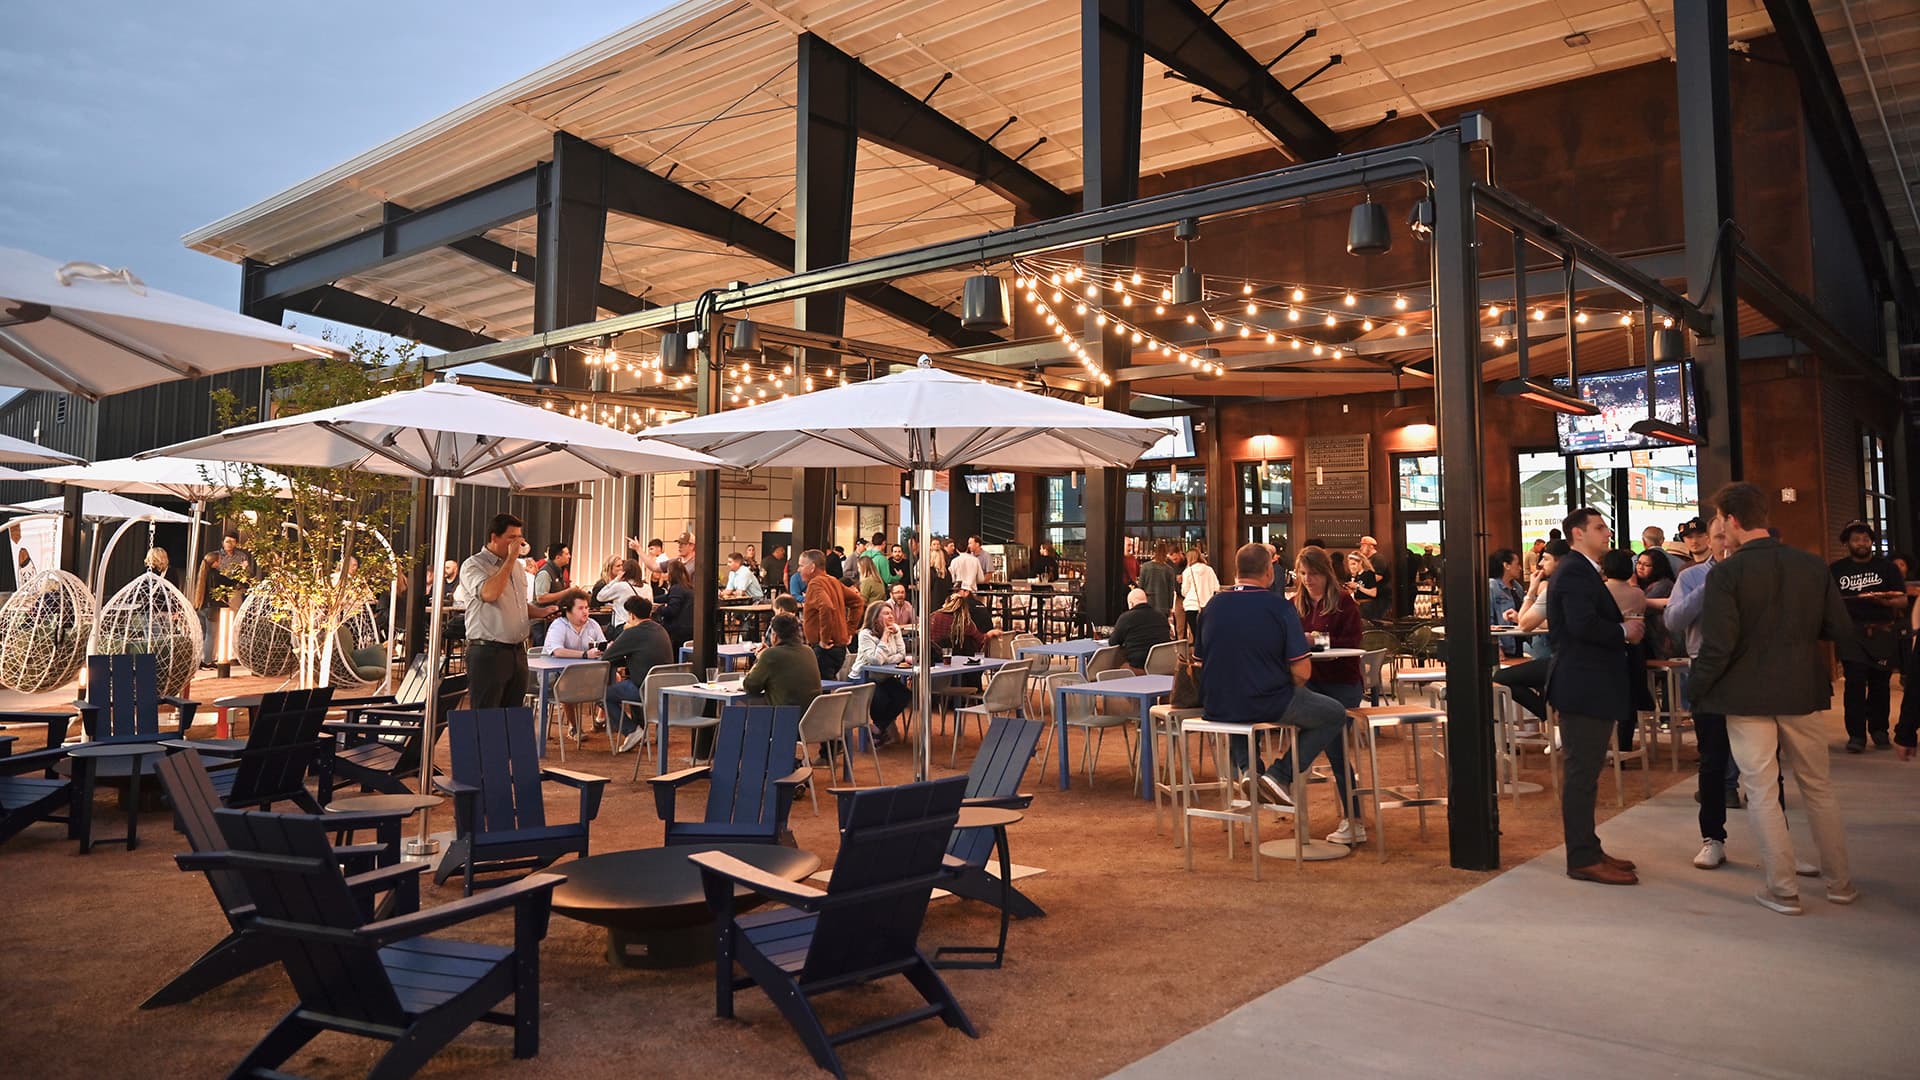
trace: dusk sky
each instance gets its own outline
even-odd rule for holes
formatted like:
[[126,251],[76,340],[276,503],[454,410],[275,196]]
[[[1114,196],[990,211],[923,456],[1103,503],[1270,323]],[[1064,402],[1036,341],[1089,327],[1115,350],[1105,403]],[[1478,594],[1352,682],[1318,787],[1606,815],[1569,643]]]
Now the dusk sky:
[[59,261],[83,260],[130,268],[150,285],[232,308],[238,301],[238,266],[186,249],[182,234],[279,192],[667,6],[663,0],[579,0],[545,8],[496,0],[427,3],[340,0],[318,5],[282,5],[215,0],[146,4],[66,0],[10,5],[0,43],[0,98],[7,120],[0,128],[0,246],[23,248]]

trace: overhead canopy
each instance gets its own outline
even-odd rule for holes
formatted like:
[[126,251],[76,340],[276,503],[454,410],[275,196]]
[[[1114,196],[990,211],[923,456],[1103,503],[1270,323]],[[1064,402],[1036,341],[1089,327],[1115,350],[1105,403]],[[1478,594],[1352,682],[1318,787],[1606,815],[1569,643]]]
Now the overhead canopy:
[[851,467],[871,465],[942,470],[957,467],[1077,469],[1129,465],[1173,429],[1168,423],[1094,408],[923,366],[867,381],[669,424],[642,433],[650,439],[698,449],[739,467]]
[[719,467],[719,462],[703,454],[617,432],[605,427],[445,381],[328,409],[269,420],[136,455],[141,461],[161,456],[365,471],[414,479],[443,477],[480,485],[529,489],[627,475]]
[[[185,516],[163,508],[103,491],[86,491],[83,497],[81,517],[90,521],[142,520],[170,524],[187,524],[192,520]],[[57,496],[19,504],[13,509],[35,514],[61,514],[64,509],[63,500]]]
[[114,271],[91,263],[61,263],[20,249],[0,247],[0,385],[65,392],[92,399],[160,383],[346,352],[336,345],[213,305],[149,287],[127,270]]
[[[124,494],[168,495],[191,503],[224,497],[242,484],[245,466],[235,462],[194,460],[175,458],[119,458],[92,463],[39,470],[21,477]],[[286,478],[270,470],[259,469],[260,479],[283,494],[290,486]]]

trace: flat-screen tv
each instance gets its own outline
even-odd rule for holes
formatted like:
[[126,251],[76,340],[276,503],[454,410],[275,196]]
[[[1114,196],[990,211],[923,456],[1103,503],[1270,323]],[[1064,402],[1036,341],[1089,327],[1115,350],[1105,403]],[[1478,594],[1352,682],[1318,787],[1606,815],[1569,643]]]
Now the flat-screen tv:
[[1193,417],[1188,415],[1164,418],[1174,422],[1176,430],[1163,438],[1141,456],[1139,460],[1168,459],[1181,459],[1194,457],[1196,453]]
[[[1584,375],[1579,379],[1578,396],[1599,409],[1598,415],[1557,415],[1559,452],[1568,455],[1663,448],[1672,444],[1631,432],[1631,425],[1647,418],[1645,368],[1638,367]],[[1658,418],[1698,434],[1692,366],[1689,362],[1660,365],[1654,370]],[[1689,379],[1685,418],[1680,415],[1680,378]],[[1568,380],[1559,377],[1554,385],[1565,390]]]
[[995,472],[991,473],[971,473],[966,476],[966,485],[968,493],[979,494],[1013,491],[1015,487],[1015,474],[1011,472]]

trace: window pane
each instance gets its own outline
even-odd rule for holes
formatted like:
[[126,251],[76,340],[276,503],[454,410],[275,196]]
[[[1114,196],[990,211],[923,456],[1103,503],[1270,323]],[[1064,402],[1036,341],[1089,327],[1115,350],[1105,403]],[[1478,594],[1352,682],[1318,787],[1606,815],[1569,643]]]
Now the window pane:
[[1676,536],[1680,524],[1698,514],[1699,503],[1697,474],[1692,448],[1677,447],[1649,452],[1636,452],[1627,473],[1629,500],[1628,509],[1633,536],[1624,539],[1637,549],[1642,531],[1649,526],[1658,526],[1668,539]]
[[1291,466],[1290,462],[1244,463],[1239,466],[1239,489],[1241,493],[1241,513],[1248,516],[1275,514],[1289,514],[1293,511]]
[[1396,457],[1398,509],[1402,511],[1437,511],[1441,509],[1440,490],[1440,465],[1438,455]]
[[1556,452],[1518,454],[1518,469],[1521,497],[1521,534],[1518,540],[1523,547],[1536,538],[1545,538],[1550,530],[1558,527],[1569,510],[1567,499],[1566,459]]

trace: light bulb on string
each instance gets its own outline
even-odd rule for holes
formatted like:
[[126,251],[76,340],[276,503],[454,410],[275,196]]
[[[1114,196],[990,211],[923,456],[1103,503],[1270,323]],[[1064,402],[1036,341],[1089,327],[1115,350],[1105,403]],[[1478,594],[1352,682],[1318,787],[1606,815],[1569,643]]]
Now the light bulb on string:
[[1287,312],[1287,317],[1290,322],[1298,322],[1301,317],[1301,312],[1296,308],[1289,308]]
[[1404,324],[1400,324],[1396,326],[1396,335],[1404,337],[1408,335],[1408,327]]
[[1374,322],[1369,318],[1363,319],[1362,326],[1363,331],[1370,332],[1374,329]]
[[1397,295],[1394,301],[1394,308],[1397,310],[1406,310],[1408,306],[1408,301],[1404,295]]
[[1580,312],[1575,315],[1574,320],[1577,325],[1585,326],[1589,320],[1588,316],[1586,312]]
[[1306,296],[1305,292],[1302,288],[1296,287],[1291,291],[1291,299],[1296,303],[1304,301]]
[[1500,315],[1500,307],[1496,304],[1489,304],[1487,310],[1487,317],[1497,319]]
[[1537,307],[1532,310],[1532,319],[1537,322],[1546,320],[1547,315],[1546,310]]
[[1350,307],[1357,305],[1357,295],[1351,291],[1348,291],[1343,298],[1344,305]]
[[1333,327],[1337,325],[1337,320],[1334,314],[1329,313],[1325,316],[1324,323],[1327,327]]

